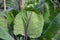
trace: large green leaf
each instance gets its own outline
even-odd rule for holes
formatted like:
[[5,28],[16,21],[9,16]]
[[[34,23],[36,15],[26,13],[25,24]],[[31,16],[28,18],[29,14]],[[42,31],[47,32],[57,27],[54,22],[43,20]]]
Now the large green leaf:
[[14,33],[15,35],[22,34],[20,35],[25,35],[25,31],[29,32],[28,33],[28,36],[31,38],[36,38],[40,36],[41,36],[42,31],[44,23],[44,22],[43,18],[41,14],[38,14],[34,12],[30,11],[26,11],[24,12],[25,11],[21,12],[16,16],[14,23]]
[[16,17],[14,23],[14,34],[16,35],[20,34],[24,35],[24,26],[21,13],[19,13]]
[[7,22],[5,18],[3,18],[5,17],[0,14],[0,26],[4,27],[6,32],[7,30],[8,32]]
[[[29,23],[28,30],[28,35],[33,38],[39,37],[41,35],[43,27],[44,22],[43,18],[41,14],[37,14],[33,12],[30,12],[31,16]],[[29,12],[28,11],[28,13],[29,13]],[[31,13],[32,13],[32,14],[31,15]],[[33,31],[32,32],[32,30],[33,30]]]
[[58,13],[56,11],[55,13],[54,4],[50,1],[52,0],[46,0],[45,6],[45,10],[44,19],[45,20],[44,31],[48,28],[50,22],[56,17]]
[[45,36],[45,38],[50,38],[54,37],[56,33],[57,33],[60,28],[60,12],[49,25],[47,30],[45,31],[43,36]]
[[0,38],[6,40],[14,40],[13,37],[12,37],[6,32],[4,27],[0,26]]

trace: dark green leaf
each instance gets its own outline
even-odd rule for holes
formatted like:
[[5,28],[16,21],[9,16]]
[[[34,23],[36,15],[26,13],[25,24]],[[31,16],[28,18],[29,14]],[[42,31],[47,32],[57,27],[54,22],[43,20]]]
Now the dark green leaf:
[[51,38],[55,36],[55,35],[58,31],[60,28],[60,16],[59,18],[60,14],[60,12],[49,25],[47,30],[44,32],[44,36],[47,38]]
[[6,12],[8,23],[11,24],[15,17],[18,13],[18,11],[11,9],[13,10],[10,10]]

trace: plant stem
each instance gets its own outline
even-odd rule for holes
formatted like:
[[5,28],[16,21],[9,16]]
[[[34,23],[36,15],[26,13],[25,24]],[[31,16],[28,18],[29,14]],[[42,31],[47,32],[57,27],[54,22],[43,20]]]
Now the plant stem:
[[20,0],[20,8],[22,11],[25,7],[25,0]]
[[25,32],[25,40],[28,40],[28,28],[29,24],[32,14],[33,13],[31,13],[28,19]]
[[6,0],[4,0],[4,11],[6,11]]

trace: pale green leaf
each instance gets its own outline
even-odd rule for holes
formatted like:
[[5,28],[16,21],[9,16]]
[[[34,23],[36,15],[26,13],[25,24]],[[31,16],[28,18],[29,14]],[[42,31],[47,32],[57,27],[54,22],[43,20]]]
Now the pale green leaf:
[[[16,16],[14,23],[14,33],[15,35],[22,34],[20,35],[25,35],[25,32],[28,27],[27,33],[28,31],[28,36],[31,38],[36,38],[40,36],[41,36],[42,31],[44,23],[44,22],[43,18],[41,14],[38,14],[34,12],[29,11],[23,12],[25,11],[21,12]],[[28,26],[27,27],[27,25],[28,25]]]
[[6,32],[7,30],[8,32],[7,22],[5,18],[3,17],[5,16],[0,15],[0,26],[4,27]]

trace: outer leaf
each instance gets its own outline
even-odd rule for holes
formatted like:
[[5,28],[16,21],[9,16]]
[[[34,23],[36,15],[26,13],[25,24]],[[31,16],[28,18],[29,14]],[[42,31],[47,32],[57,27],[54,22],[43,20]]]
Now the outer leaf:
[[49,7],[48,3],[45,3],[45,8],[44,19],[45,24],[44,25],[44,31],[47,29],[50,22],[50,15],[51,17]]
[[4,29],[1,25],[0,28],[0,38],[4,39],[5,40],[15,40],[5,31],[5,27]]
[[4,27],[6,32],[7,31],[8,31],[7,23],[5,18],[1,15],[0,16],[0,26]]
[[[44,22],[43,18],[41,14],[37,14],[33,12],[27,12],[31,14],[31,17],[29,23],[28,29],[28,33],[29,37],[34,38],[36,38],[40,36],[42,32]],[[29,14],[28,13],[28,15],[29,15]],[[32,32],[32,30],[33,30],[33,31]]]
[[46,6],[45,14],[44,15],[45,23],[44,28],[44,32],[48,27],[50,22],[56,17],[58,13],[56,11],[55,13],[54,4],[50,1],[52,0],[46,0],[45,6]]
[[56,17],[49,25],[47,30],[45,31],[43,36],[47,37],[45,38],[50,38],[54,37],[56,33],[57,33],[60,28],[60,12]]
[[[25,31],[27,31],[28,32],[28,35],[30,38],[37,38],[38,37],[41,36],[42,30],[43,29],[44,21],[42,15],[41,14],[36,14],[35,12],[31,12],[31,11],[23,12],[18,14],[18,15],[17,15],[14,23],[16,24],[14,25],[14,32],[17,36],[18,34],[25,35]],[[28,23],[28,22],[30,22]],[[26,29],[28,29],[26,30]],[[27,25],[28,25],[28,26]],[[25,30],[25,31],[24,30]],[[32,31],[33,30],[33,31]]]
[[45,23],[49,23],[50,21],[50,17],[49,19],[50,15],[49,6],[46,2],[45,5],[45,14],[44,15]]
[[58,13],[55,12],[54,5],[51,1],[52,0],[46,0],[47,4],[48,2],[50,13],[50,19],[51,21],[55,18]]
[[24,28],[24,26],[22,16],[21,14],[25,12],[22,12],[18,14],[15,19],[14,24],[14,33],[15,35],[22,34],[20,35],[25,35]]
[[10,10],[6,12],[8,23],[11,24],[11,22],[15,19],[13,18],[17,15],[15,14],[18,14],[18,11],[11,9],[13,10]]

